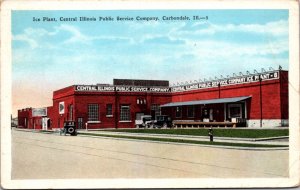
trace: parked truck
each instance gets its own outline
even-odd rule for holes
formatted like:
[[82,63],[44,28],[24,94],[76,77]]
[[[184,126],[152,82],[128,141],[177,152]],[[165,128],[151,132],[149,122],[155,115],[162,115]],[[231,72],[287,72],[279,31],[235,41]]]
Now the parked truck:
[[138,117],[135,121],[135,124],[137,128],[150,128],[153,122],[152,117],[151,115],[142,115],[142,117],[141,115],[139,119]]
[[172,120],[170,116],[166,115],[158,115],[157,117],[156,115],[156,120],[153,121],[153,128],[172,128],[173,126]]

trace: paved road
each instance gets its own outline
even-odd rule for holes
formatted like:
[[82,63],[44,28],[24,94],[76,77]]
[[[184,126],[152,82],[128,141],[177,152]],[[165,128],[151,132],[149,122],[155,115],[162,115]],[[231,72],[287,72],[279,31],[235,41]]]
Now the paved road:
[[56,134],[47,134],[17,131],[13,130],[12,135],[12,179],[41,179],[72,178],[161,178],[222,177],[284,177],[288,176],[288,150],[270,150],[266,151],[256,150],[240,150],[205,147],[198,145],[182,145],[132,140],[97,137],[71,136],[60,136]]

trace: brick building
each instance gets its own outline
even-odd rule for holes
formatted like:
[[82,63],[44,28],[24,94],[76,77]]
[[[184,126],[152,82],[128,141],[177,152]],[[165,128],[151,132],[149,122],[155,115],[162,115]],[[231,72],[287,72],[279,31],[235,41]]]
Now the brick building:
[[18,111],[18,126],[19,128],[38,129],[47,129],[51,124],[52,113],[52,107],[40,108],[33,108],[29,107],[31,108],[27,108],[19,110]]
[[230,121],[234,118],[239,120],[245,126],[251,127],[284,126],[288,125],[288,72],[280,70],[253,75],[234,77],[222,80],[205,82],[197,85],[190,85],[175,87],[172,90],[172,99],[171,103],[162,106],[162,110],[166,109],[165,114],[172,115],[172,119],[190,120],[202,120],[207,117],[210,121]]
[[89,129],[102,128],[127,128],[134,127],[135,118],[140,114],[159,114],[160,105],[161,105],[171,102],[171,95],[168,81],[126,80],[118,80],[114,79],[114,85],[73,85],[60,90],[55,91],[53,94],[53,110],[55,110],[52,119],[52,128],[62,128],[64,120],[75,120],[78,128],[85,128],[87,123]]
[[58,90],[53,93],[53,106],[46,108],[47,115],[39,114],[35,114],[36,116],[32,118],[32,109],[18,110],[19,126],[38,129],[44,127],[30,122],[30,120],[35,121],[42,119],[48,128],[62,128],[64,120],[72,120],[76,121],[77,128],[87,128],[91,129],[104,128],[131,128],[135,127],[135,119],[144,114],[154,116],[162,114],[171,116],[173,120],[180,120],[214,122],[238,122],[240,126],[255,127],[267,127],[284,126],[288,125],[288,71],[279,70],[275,71],[271,71],[227,78],[169,87],[169,81],[144,80],[114,79],[113,84],[83,85],[74,85]]

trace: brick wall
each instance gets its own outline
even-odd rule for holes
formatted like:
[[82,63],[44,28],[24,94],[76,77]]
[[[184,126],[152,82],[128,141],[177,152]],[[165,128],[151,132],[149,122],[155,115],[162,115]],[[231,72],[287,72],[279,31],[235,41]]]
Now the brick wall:
[[[261,115],[260,98],[260,81],[255,83],[221,87],[219,88],[214,88],[199,90],[183,92],[175,92],[172,96],[172,102],[192,101],[197,100],[201,100],[223,98],[227,98],[243,96],[251,96],[251,99],[247,103],[247,115],[249,119],[260,119]],[[264,81],[261,83],[262,105],[262,111],[264,119],[280,119],[282,114],[281,110],[281,102],[283,100],[282,107],[287,108],[287,92],[286,83],[284,81],[282,94],[280,94],[280,80],[272,80],[268,81]],[[217,109],[222,110],[223,108],[223,104],[218,104]],[[286,117],[287,114],[283,114]]]
[[289,117],[289,111],[288,107],[289,103],[288,92],[289,88],[288,90],[288,73],[287,71],[283,71],[280,76],[281,76],[281,107],[281,113],[282,111],[281,118],[284,119],[288,119]]
[[32,127],[28,125],[31,123],[29,121],[32,116],[31,117],[32,113],[32,108],[26,108],[24,109],[18,110],[18,127],[21,128],[28,128]]
[[[78,125],[78,118],[82,118],[83,128],[85,128],[86,122],[89,129],[104,128],[131,128],[135,126],[136,113],[143,113],[149,115],[151,114],[151,104],[158,104],[160,105],[168,103],[171,101],[171,94],[162,94],[148,93],[140,92],[141,93],[126,92],[74,92],[74,89],[69,88],[68,90],[64,89],[63,93],[68,95],[62,96],[56,92],[53,101],[53,106],[52,123],[53,128],[63,128],[63,122],[70,119],[69,116],[69,112],[68,108],[71,104],[74,105],[73,111],[73,115]],[[88,122],[88,104],[97,104],[99,111],[99,122]],[[120,105],[130,105],[130,121],[120,121]],[[59,102],[64,102],[65,106],[65,114],[58,114]],[[108,104],[112,104],[112,115],[106,116],[106,109]],[[137,104],[137,99],[146,100],[146,104]],[[71,92],[73,89],[73,93]]]
[[24,108],[26,109],[18,110],[18,128],[36,129],[42,129],[42,117],[36,116],[38,117],[33,117],[32,114],[32,108]]

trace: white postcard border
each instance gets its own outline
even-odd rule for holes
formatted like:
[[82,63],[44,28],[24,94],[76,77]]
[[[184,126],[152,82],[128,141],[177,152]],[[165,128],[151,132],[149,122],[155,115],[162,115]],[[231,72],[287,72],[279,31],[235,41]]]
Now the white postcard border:
[[[242,1],[229,0],[225,1],[192,0],[188,1],[181,0],[171,1],[121,1],[116,1],[16,1],[3,1],[1,9],[1,94],[1,183],[4,188],[24,189],[57,188],[159,188],[190,188],[209,187],[213,188],[240,187],[287,187],[299,185],[299,152],[300,148],[299,133],[299,128],[300,124],[299,119],[299,42],[299,14],[297,1],[292,0]],[[11,64],[12,60],[11,55],[11,10],[96,10],[110,10],[145,9],[149,10],[154,9],[223,9],[289,9],[289,75],[290,79],[289,84],[289,102],[290,134],[289,165],[290,178],[240,178],[226,179],[222,178],[192,179],[99,179],[95,180],[89,179],[76,179],[64,180],[60,179],[54,180],[11,180],[11,140],[10,117],[12,101],[11,92],[12,77],[11,74],[12,69]]]

